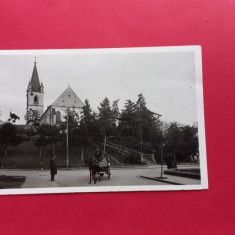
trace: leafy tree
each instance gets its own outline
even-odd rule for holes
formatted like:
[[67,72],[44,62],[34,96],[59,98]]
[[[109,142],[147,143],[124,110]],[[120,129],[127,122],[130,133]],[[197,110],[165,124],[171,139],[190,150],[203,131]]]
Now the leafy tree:
[[46,146],[47,145],[52,144],[52,152],[54,155],[55,151],[55,145],[59,138],[58,139],[60,128],[56,126],[52,126],[48,124],[44,125],[40,125],[38,128],[38,134],[39,136],[34,143],[36,146],[40,148],[40,157],[41,155],[41,151],[42,147]]
[[166,151],[173,156],[174,163],[176,167],[176,153],[178,153],[181,151],[183,144],[183,138],[181,130],[182,126],[182,125],[177,122],[172,122],[167,125],[166,124],[165,137],[164,135],[165,139]]
[[111,110],[112,114],[112,125],[115,129],[117,127],[120,116],[119,108],[118,105],[119,99],[114,101],[113,101]]
[[153,146],[150,145],[155,145],[155,139],[160,136],[160,130],[159,126],[161,124],[156,116],[156,114],[152,112],[147,108],[145,99],[143,95],[139,94],[136,102],[135,103],[130,100],[127,100],[123,109],[120,116],[119,130],[122,137],[123,136],[128,137],[129,141],[131,138],[132,146],[128,145],[131,147],[141,151],[151,151]]
[[181,129],[183,141],[183,153],[187,156],[194,155],[198,153],[198,134],[197,136],[198,131],[197,128],[191,127],[193,126],[185,125],[187,126],[183,126]]
[[173,155],[173,157],[177,157],[178,159],[185,160],[191,155],[195,155],[198,151],[198,142],[197,129],[193,127],[186,125],[181,124],[177,122],[172,122],[168,124],[166,124],[166,128],[164,133],[165,141],[165,147],[167,152]]
[[32,112],[28,110],[25,115],[24,118],[26,121],[26,125],[28,125],[32,120]]
[[104,134],[105,133],[109,135],[112,134],[113,124],[113,115],[112,110],[111,108],[109,99],[107,97],[100,103],[100,107],[98,107],[99,112],[98,115],[98,123],[100,128],[100,132]]
[[137,107],[139,107],[140,111],[143,110],[147,109],[146,108],[146,102],[144,97],[142,93],[138,95],[138,99],[136,103]]
[[69,145],[72,145],[77,146],[80,140],[79,139],[79,122],[80,118],[78,113],[73,109],[69,109],[69,107],[66,111],[66,116],[64,117],[65,121],[63,122],[62,122],[60,131],[62,132],[62,135],[60,135],[60,140],[64,143],[66,143],[66,138],[67,128],[68,126],[68,131]]
[[137,109],[137,125],[141,131],[142,132],[143,140],[145,140],[145,142],[150,142],[150,141],[149,137],[152,130],[157,123],[157,119],[158,120],[155,113],[151,111],[147,108],[145,99],[143,95],[139,93],[138,98],[138,99],[136,103]]
[[40,124],[39,119],[40,121],[40,114],[38,110],[33,110],[31,109],[27,111],[25,116],[24,117],[25,121],[26,119],[26,125],[30,125],[29,134],[29,139],[31,143],[32,136],[35,131]]
[[10,112],[10,116],[8,120],[8,122],[14,123],[21,118],[18,117],[20,116],[18,116],[15,114]]
[[[96,115],[92,110],[90,106],[89,102],[86,98],[85,102],[85,106],[83,106],[82,111],[80,125],[80,141],[81,145],[87,147],[92,145],[96,143],[98,139],[99,133],[96,117]],[[98,136],[97,134],[98,132]]]
[[39,155],[41,158],[42,154],[42,147],[44,147],[48,144],[48,140],[46,139],[44,135],[39,135],[39,137],[34,141],[34,145],[38,147],[39,147]]
[[149,137],[152,149],[155,151],[159,152],[160,148],[164,145],[165,141],[164,136],[164,122],[158,119],[156,119],[149,134]]
[[35,110],[31,109],[27,111],[25,116],[24,117],[26,121],[26,124],[29,125],[39,126],[40,114],[38,110]]
[[96,147],[97,146],[103,141],[103,135],[100,135],[103,133],[100,133],[99,118],[98,119],[99,115],[95,112],[93,110],[92,115],[92,120],[91,125],[89,130],[90,136],[92,136],[93,143]]
[[135,130],[136,128],[135,124],[136,122],[136,111],[137,107],[135,103],[134,104],[131,100],[127,100],[124,106],[124,108],[121,113],[120,116],[119,121],[120,119],[119,126],[119,131],[122,136],[136,136]]
[[3,146],[5,158],[7,156],[7,152],[8,146],[16,146],[22,142],[22,140],[20,136],[16,127],[12,123],[8,122],[6,123],[4,123],[0,128],[0,144]]
[[[0,125],[2,125],[3,121],[0,119]],[[0,117],[1,117],[2,114],[0,109],[0,111]]]
[[[64,117],[65,121],[61,125],[63,129],[66,129],[67,127],[67,122],[68,124],[69,130],[71,131],[77,128],[78,128],[79,124],[79,114],[73,109],[68,108],[66,111],[66,115]],[[68,118],[68,122],[67,120]]]
[[91,109],[89,101],[86,98],[85,103],[85,104],[82,109],[81,119],[80,124],[83,124],[88,126],[91,125],[92,122],[94,117],[93,117],[92,113],[92,109]]
[[169,150],[169,151],[174,152],[177,150],[179,150],[183,143],[183,139],[182,135],[181,130],[182,125],[177,122],[172,122],[167,125],[166,126],[165,135],[166,145]]

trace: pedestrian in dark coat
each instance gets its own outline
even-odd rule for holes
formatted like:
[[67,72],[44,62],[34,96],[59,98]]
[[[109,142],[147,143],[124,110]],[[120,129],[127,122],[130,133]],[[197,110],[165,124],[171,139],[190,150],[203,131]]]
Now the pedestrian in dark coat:
[[172,153],[168,153],[166,157],[167,164],[167,168],[170,169],[174,168],[174,164],[173,157]]
[[57,173],[57,166],[55,161],[55,157],[57,156],[54,155],[50,162],[50,167],[51,181],[54,181],[55,180],[55,176]]
[[174,151],[172,154],[172,162],[173,168],[175,168],[176,170],[177,166],[177,165],[175,153]]
[[171,165],[171,159],[170,154],[167,154],[166,157],[167,169],[171,169],[172,168]]

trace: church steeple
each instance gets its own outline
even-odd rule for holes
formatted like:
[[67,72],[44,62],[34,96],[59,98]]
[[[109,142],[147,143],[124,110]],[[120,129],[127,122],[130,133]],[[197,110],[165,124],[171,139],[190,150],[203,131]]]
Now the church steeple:
[[36,59],[35,57],[34,67],[31,79],[31,87],[32,85],[31,90],[33,92],[41,92],[41,88],[38,74],[36,63]]
[[35,58],[33,72],[28,84],[27,95],[27,112],[29,111],[36,110],[39,112],[40,116],[43,114],[44,110],[44,87],[42,81],[40,82],[37,69],[36,56]]

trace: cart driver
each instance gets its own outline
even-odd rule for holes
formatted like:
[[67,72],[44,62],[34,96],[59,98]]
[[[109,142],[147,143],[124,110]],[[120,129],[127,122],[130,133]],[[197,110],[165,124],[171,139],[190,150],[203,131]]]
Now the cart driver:
[[97,148],[95,152],[94,156],[98,161],[102,161],[102,154],[98,148]]

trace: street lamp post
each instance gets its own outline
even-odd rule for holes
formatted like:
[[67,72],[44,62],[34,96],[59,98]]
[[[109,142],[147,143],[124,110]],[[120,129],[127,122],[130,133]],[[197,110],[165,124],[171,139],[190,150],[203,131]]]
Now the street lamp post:
[[140,127],[140,135],[141,147],[140,151],[141,150],[140,152],[142,153],[143,147],[143,139],[142,128],[142,124]]
[[139,105],[139,114],[140,128],[140,151],[141,155],[140,153],[141,157],[141,162],[143,162],[143,152],[142,154],[143,150],[143,135],[142,124],[142,120],[141,111],[142,113],[141,102]]
[[[161,134],[160,141],[160,147],[161,163],[161,173],[159,179],[166,179],[166,177],[163,177],[163,165],[164,161],[163,154],[163,149],[162,149],[164,145],[163,140],[163,138],[164,126],[161,126],[160,131],[160,136]],[[159,117],[158,118],[160,118],[160,116],[163,116],[159,114],[155,114]]]
[[162,146],[162,142],[161,145],[160,149],[161,153],[161,177],[162,179],[163,171],[163,157]]
[[69,134],[68,123],[69,115],[67,112],[67,116],[66,131],[66,165],[68,169],[69,163],[69,139],[68,141]]
[[163,149],[164,145],[163,140],[163,128],[161,131],[161,135],[160,148],[161,162],[161,174],[159,178],[160,179],[167,179],[167,177],[163,177],[163,166],[164,162],[163,153]]
[[105,157],[106,145],[107,138],[106,137],[106,131],[105,134],[104,144],[103,155],[103,159]]

